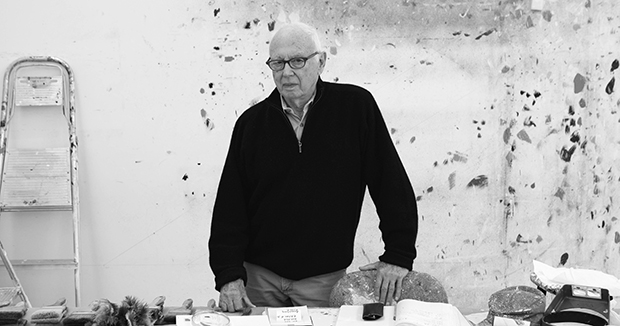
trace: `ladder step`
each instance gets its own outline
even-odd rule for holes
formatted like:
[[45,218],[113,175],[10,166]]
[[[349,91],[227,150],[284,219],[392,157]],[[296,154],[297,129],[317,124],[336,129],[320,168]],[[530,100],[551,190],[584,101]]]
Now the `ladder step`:
[[0,288],[0,307],[8,305],[12,302],[13,298],[14,298],[20,293],[20,289],[16,287],[6,287],[4,288]]
[[2,178],[0,200],[0,208],[4,211],[57,210],[72,210],[69,152],[69,148],[45,148],[43,149],[20,149],[6,150],[6,164]]
[[19,260],[11,259],[11,264],[16,267],[33,268],[59,268],[76,269],[78,265],[74,259],[51,259],[37,260],[31,259]]

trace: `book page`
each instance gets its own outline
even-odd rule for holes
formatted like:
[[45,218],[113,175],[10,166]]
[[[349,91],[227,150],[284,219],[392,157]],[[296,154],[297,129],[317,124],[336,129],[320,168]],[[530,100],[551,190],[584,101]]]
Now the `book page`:
[[425,302],[416,300],[406,299],[397,303],[396,312],[396,326],[449,326],[470,325],[458,310],[454,306],[445,303]]

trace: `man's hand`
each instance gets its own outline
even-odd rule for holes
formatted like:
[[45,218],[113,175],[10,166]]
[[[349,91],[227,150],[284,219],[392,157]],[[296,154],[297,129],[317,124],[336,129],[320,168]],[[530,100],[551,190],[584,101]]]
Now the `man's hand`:
[[400,298],[402,287],[402,281],[409,271],[405,268],[379,261],[358,268],[362,271],[376,270],[375,288],[375,292],[378,296],[377,300],[383,304],[390,305],[399,300]]
[[229,312],[242,311],[246,307],[252,308],[255,307],[251,302],[247,295],[244,284],[243,280],[239,279],[238,280],[230,282],[224,285],[220,290],[219,303],[219,307],[225,312]]

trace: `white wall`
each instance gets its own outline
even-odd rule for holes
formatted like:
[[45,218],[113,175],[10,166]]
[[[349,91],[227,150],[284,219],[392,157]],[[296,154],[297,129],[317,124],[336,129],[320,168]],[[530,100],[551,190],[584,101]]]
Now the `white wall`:
[[[271,92],[274,86],[266,65],[271,28],[295,19],[316,25],[329,55],[324,80],[358,84],[371,90],[380,104],[419,199],[420,225],[416,270],[430,273],[443,281],[451,302],[467,312],[485,307],[490,294],[509,285],[528,285],[533,258],[556,266],[562,254],[569,254],[568,265],[598,269],[613,274],[620,266],[618,216],[620,120],[618,91],[605,92],[606,86],[619,70],[611,71],[612,61],[619,59],[620,8],[615,1],[585,0],[498,1],[402,0],[368,1],[201,1],[0,1],[0,68],[26,55],[52,55],[67,61],[75,73],[80,169],[83,303],[102,297],[117,301],[130,294],[149,300],[163,294],[171,305],[192,297],[198,305],[217,297],[208,263],[207,241],[213,200],[234,121],[242,111]],[[9,252],[30,255],[40,247],[68,237],[58,219],[50,221],[44,217],[18,218],[3,215],[0,221],[0,238]],[[47,271],[18,271],[35,306],[55,301],[60,296],[72,298],[70,273]],[[372,202],[366,201],[352,270],[375,259],[383,251]],[[576,93],[574,78],[578,73],[586,78],[585,88]],[[561,159],[562,148],[578,147],[572,156]]]

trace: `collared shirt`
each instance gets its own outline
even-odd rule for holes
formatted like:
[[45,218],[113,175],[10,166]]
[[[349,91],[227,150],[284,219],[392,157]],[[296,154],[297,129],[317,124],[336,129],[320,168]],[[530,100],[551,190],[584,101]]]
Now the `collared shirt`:
[[284,112],[288,118],[299,141],[300,141],[306,121],[307,115],[308,110],[311,104],[313,103],[316,92],[304,107],[302,112],[302,116],[298,117],[293,109],[286,102],[282,96],[280,97],[281,99],[282,107]]

